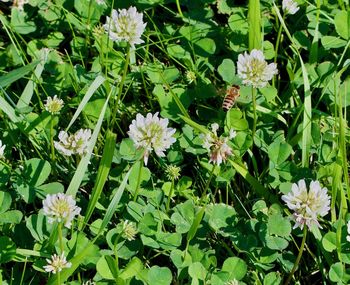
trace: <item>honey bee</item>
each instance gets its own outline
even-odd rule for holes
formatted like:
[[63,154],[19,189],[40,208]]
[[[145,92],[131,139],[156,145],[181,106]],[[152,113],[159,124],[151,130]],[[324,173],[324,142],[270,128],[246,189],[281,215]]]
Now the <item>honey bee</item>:
[[227,89],[225,98],[224,98],[222,106],[223,110],[226,112],[230,110],[240,95],[240,86],[236,85],[233,85],[233,86]]

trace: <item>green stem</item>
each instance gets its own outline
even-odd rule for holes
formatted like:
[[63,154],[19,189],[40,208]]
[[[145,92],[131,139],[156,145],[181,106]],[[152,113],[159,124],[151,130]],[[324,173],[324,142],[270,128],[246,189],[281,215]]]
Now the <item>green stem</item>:
[[59,270],[57,273],[57,284],[60,285],[61,285],[61,273]]
[[211,181],[214,174],[215,168],[216,170],[216,165],[214,164],[210,173],[209,179],[208,180],[206,184],[203,192],[201,200],[202,199],[204,199],[208,189]]
[[140,164],[139,169],[137,181],[136,188],[134,193],[134,197],[133,201],[136,202],[140,186],[141,180],[142,169],[143,165],[142,164],[142,160],[140,160],[139,163]]
[[50,124],[50,140],[51,156],[51,160],[53,168],[54,171],[55,169],[55,152],[53,136],[54,124],[54,117],[55,116],[51,115]]
[[62,235],[62,223],[61,221],[58,225],[58,234],[59,242],[60,250],[60,254],[62,254],[64,250]]
[[304,225],[303,233],[303,237],[297,258],[291,271],[284,285],[288,285],[291,280],[292,277],[297,268],[301,258],[305,245],[306,238],[307,234],[307,227],[308,226]]
[[253,87],[252,88],[252,96],[253,112],[253,120],[252,137],[254,143],[254,139],[256,130],[257,119],[256,108],[256,103],[257,89]]
[[183,17],[182,10],[181,11],[180,1],[178,0],[176,0],[176,5],[179,13],[181,17]]
[[112,114],[112,122],[111,120],[110,130],[113,131],[113,128],[116,120],[119,104],[125,81],[126,75],[127,75],[130,58],[130,46],[127,47],[127,52],[125,62],[123,73],[120,84],[119,83],[119,88],[117,97],[114,103],[114,108]]
[[117,276],[119,276],[119,264],[118,255],[118,251],[117,247],[119,239],[121,235],[121,232],[116,238],[115,242],[114,243],[114,250],[115,260],[117,272]]
[[170,211],[169,210],[171,198],[174,190],[174,179],[172,179],[171,186],[169,193],[168,199],[166,205],[166,212]]
[[[277,61],[279,46],[281,41],[282,29],[283,28],[282,24],[280,24],[277,37],[276,41],[275,48],[274,63],[278,62]],[[275,88],[275,85],[276,75],[275,75],[272,80],[272,84]],[[283,21],[285,17],[283,14]]]

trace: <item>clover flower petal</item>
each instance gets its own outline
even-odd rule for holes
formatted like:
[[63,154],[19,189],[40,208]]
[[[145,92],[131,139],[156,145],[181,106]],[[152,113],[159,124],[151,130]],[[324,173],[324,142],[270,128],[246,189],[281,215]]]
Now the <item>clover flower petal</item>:
[[144,162],[146,166],[147,164],[149,155],[151,151],[155,152],[157,156],[161,157],[165,157],[164,151],[169,148],[176,140],[173,136],[177,129],[168,128],[169,119],[163,119],[158,117],[158,111],[153,115],[149,112],[145,117],[140,114],[136,114],[136,119],[134,119],[129,127],[128,135],[133,141],[136,148],[140,148],[144,149]]
[[311,181],[308,192],[305,180],[299,180],[298,184],[294,183],[291,190],[288,194],[282,196],[282,199],[286,204],[288,208],[294,211],[293,216],[295,223],[294,228],[300,227],[302,230],[305,225],[310,229],[314,225],[320,228],[321,227],[318,221],[319,216],[323,217],[329,212],[330,208],[330,197],[327,193],[327,188],[321,188],[319,181]]
[[219,165],[228,158],[228,156],[232,155],[232,149],[228,144],[228,140],[234,137],[235,137],[236,133],[233,129],[231,129],[228,137],[222,136],[218,137],[217,132],[218,128],[219,130],[219,126],[216,122],[211,125],[212,131],[206,134],[201,134],[201,137],[203,141],[203,147],[207,149],[209,153],[209,162],[217,163],[215,164]]
[[48,219],[49,224],[55,221],[63,223],[65,227],[69,228],[74,217],[80,214],[81,208],[76,206],[76,202],[71,195],[67,195],[63,193],[56,194],[48,194],[43,202],[43,210],[45,215]]
[[61,255],[57,255],[55,254],[51,256],[51,259],[46,259],[47,263],[48,263],[47,265],[42,268],[44,268],[46,272],[53,272],[51,273],[55,274],[62,271],[62,269],[66,268],[69,268],[73,265],[69,262],[67,262],[67,261],[63,251]]
[[292,0],[283,0],[282,3],[282,8],[285,13],[293,15],[294,14],[301,8],[298,7],[298,3]]
[[1,139],[0,141],[0,159],[4,158],[4,151],[6,147],[6,145],[2,143]]
[[58,138],[59,138],[59,141],[55,141],[54,144],[55,148],[62,154],[66,156],[70,156],[74,154],[77,154],[82,155],[86,153],[91,136],[91,130],[89,129],[79,129],[75,134],[71,135],[64,131],[60,131]]
[[121,41],[125,41],[130,44],[131,48],[135,48],[135,44],[139,44],[144,42],[141,38],[146,26],[146,23],[143,23],[143,13],[138,13],[135,7],[129,7],[129,10],[124,9],[112,10],[111,18],[107,16],[106,20],[106,24],[104,26],[105,31],[107,32],[111,40],[117,42]]
[[52,114],[58,114],[62,108],[64,104],[63,100],[58,98],[57,95],[54,95],[54,97],[48,97],[44,106],[46,111],[47,111]]
[[274,63],[267,64],[264,56],[262,51],[255,49],[253,49],[249,55],[247,52],[238,56],[237,68],[238,76],[242,79],[242,83],[246,85],[250,85],[256,88],[261,88],[267,85],[268,81],[272,79],[274,75],[278,73],[277,65]]

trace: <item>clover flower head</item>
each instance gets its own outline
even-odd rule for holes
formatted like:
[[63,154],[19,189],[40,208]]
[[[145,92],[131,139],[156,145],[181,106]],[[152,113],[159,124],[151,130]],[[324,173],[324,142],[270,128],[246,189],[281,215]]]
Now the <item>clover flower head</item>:
[[149,154],[153,149],[157,156],[161,157],[165,157],[164,151],[169,148],[176,140],[173,136],[176,130],[172,128],[168,128],[169,119],[163,119],[158,117],[158,111],[153,115],[150,113],[147,114],[145,118],[142,114],[136,114],[136,119],[134,119],[129,127],[128,135],[133,141],[136,148],[140,148],[144,149],[144,161],[145,165],[147,165]]
[[186,77],[187,82],[190,84],[196,80],[196,76],[195,72],[191,71],[186,71],[185,75]]
[[96,0],[96,3],[99,5],[104,5],[105,4],[105,0]]
[[3,144],[1,140],[0,141],[0,159],[4,158],[4,151],[6,147],[7,146]]
[[272,79],[274,75],[278,73],[277,65],[274,63],[267,64],[264,56],[262,50],[253,49],[249,55],[247,52],[238,56],[237,68],[238,76],[242,79],[242,83],[246,85],[250,85],[256,88],[261,88],[267,85],[268,81]]
[[168,165],[166,168],[165,173],[166,171],[166,175],[169,180],[175,180],[179,179],[180,175],[180,171],[181,171],[180,167],[179,167],[175,165]]
[[82,285],[95,285],[97,284],[93,281],[89,280],[85,282],[84,281]]
[[313,181],[310,183],[309,192],[304,179],[298,181],[298,184],[294,183],[291,190],[288,194],[282,196],[282,200],[285,202],[289,209],[294,211],[292,218],[296,221],[295,222],[294,228],[300,227],[302,230],[305,225],[310,229],[314,225],[320,228],[321,227],[318,221],[318,216],[324,217],[329,212],[330,208],[330,197],[327,193],[327,188],[321,188],[319,181]]
[[58,114],[63,107],[64,103],[63,100],[58,98],[57,95],[54,95],[54,97],[48,97],[44,106],[46,111],[47,111],[52,114]]
[[16,7],[21,11],[25,10],[24,9],[24,4],[28,4],[29,2],[29,0],[15,0],[13,1],[14,3],[14,7]]
[[136,227],[134,223],[127,220],[126,219],[123,223],[123,237],[130,241],[135,240],[135,237],[138,232]]
[[73,265],[69,262],[67,262],[67,261],[63,251],[61,255],[57,255],[55,254],[51,256],[51,259],[46,259],[47,263],[48,263],[47,265],[42,268],[44,268],[46,272],[53,272],[51,273],[55,274],[62,271],[62,269],[66,268],[69,268]]
[[217,130],[219,129],[219,125],[217,123],[213,123],[211,126],[212,131],[207,133],[208,134],[201,134],[201,137],[203,141],[203,147],[206,148],[209,153],[210,160],[208,161],[215,163],[219,165],[223,162],[228,158],[228,156],[232,155],[232,148],[228,145],[228,141],[236,136],[236,132],[232,129],[230,130],[228,138],[227,136],[220,136],[220,138],[217,134]]
[[107,16],[106,20],[106,24],[104,26],[105,30],[108,34],[110,39],[117,42],[122,41],[127,41],[134,50],[135,44],[139,44],[144,42],[141,38],[146,26],[146,23],[143,23],[143,13],[138,13],[135,7],[129,7],[129,10],[124,9],[112,10],[111,18]]
[[82,155],[86,153],[91,136],[91,130],[89,129],[79,129],[75,134],[71,135],[64,131],[60,131],[58,138],[59,138],[59,141],[55,141],[54,144],[55,148],[62,154],[66,156],[70,156],[74,154],[77,154]]
[[63,223],[65,227],[70,228],[72,220],[74,219],[74,217],[80,214],[81,208],[76,206],[76,202],[71,195],[67,195],[63,193],[56,194],[48,194],[43,202],[43,209],[44,213],[48,219],[49,224],[55,221]]
[[296,13],[300,8],[298,7],[298,3],[292,0],[283,0],[282,3],[282,7],[283,11],[287,14],[291,14],[292,15]]

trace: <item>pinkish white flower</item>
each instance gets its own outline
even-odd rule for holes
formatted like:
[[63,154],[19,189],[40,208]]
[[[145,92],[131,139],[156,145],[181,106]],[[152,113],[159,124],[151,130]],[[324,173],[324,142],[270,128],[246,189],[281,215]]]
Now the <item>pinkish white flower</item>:
[[57,95],[54,95],[54,97],[48,97],[44,106],[46,111],[47,111],[52,114],[58,114],[62,108],[64,104],[63,100],[58,98]]
[[91,130],[89,129],[79,129],[74,135],[70,135],[66,132],[61,130],[58,137],[60,141],[55,141],[54,144],[55,148],[62,154],[66,156],[70,156],[74,154],[77,154],[82,155],[86,153],[91,136]]
[[62,269],[66,268],[70,268],[72,264],[69,261],[68,263],[65,256],[63,251],[61,255],[57,255],[55,254],[51,256],[51,259],[46,259],[47,263],[48,263],[44,268],[46,272],[51,272],[54,274],[55,274],[62,271]]
[[282,9],[283,9],[285,13],[293,15],[294,14],[301,8],[298,7],[298,3],[292,0],[283,0],[282,3]]
[[111,40],[117,42],[121,41],[125,41],[130,44],[131,48],[135,48],[135,44],[139,44],[144,42],[141,38],[146,26],[146,23],[143,23],[143,13],[138,13],[135,7],[129,7],[129,10],[124,9],[112,10],[111,18],[107,16],[106,23],[104,26],[105,31],[107,32]]
[[237,69],[238,76],[242,79],[242,83],[246,85],[250,85],[256,88],[261,88],[267,85],[268,81],[272,79],[274,75],[278,73],[277,65],[274,63],[267,64],[263,53],[261,50],[253,49],[249,55],[247,52],[238,56]]
[[168,128],[169,119],[163,119],[158,117],[158,111],[153,115],[150,113],[147,114],[145,118],[142,114],[136,114],[136,119],[134,119],[129,127],[128,136],[133,140],[135,147],[140,149],[144,149],[144,161],[145,165],[147,165],[149,154],[154,150],[157,156],[161,157],[165,157],[164,151],[169,148],[176,140],[173,136],[176,130],[172,128]]
[[81,208],[76,206],[76,202],[71,195],[67,195],[63,193],[56,194],[48,194],[43,202],[43,210],[45,215],[48,219],[49,224],[55,221],[63,223],[65,227],[69,228],[74,217],[80,214]]
[[310,183],[309,192],[304,180],[299,180],[298,184],[294,183],[291,190],[288,194],[282,196],[282,200],[287,204],[288,208],[294,211],[293,216],[295,223],[294,228],[300,227],[302,230],[305,224],[309,229],[313,226],[321,227],[318,221],[318,216],[324,217],[329,212],[330,208],[330,197],[327,193],[327,188],[321,188],[319,181],[313,181]]
[[202,134],[201,137],[203,141],[203,147],[207,149],[209,153],[210,160],[208,161],[219,165],[223,162],[231,155],[232,155],[232,150],[230,146],[228,145],[228,141],[236,136],[236,132],[232,129],[230,130],[229,135],[228,137],[224,136],[222,136],[218,137],[217,132],[218,128],[219,130],[219,126],[216,122],[211,125],[212,131],[207,133],[208,134]]

